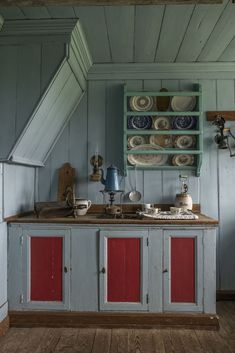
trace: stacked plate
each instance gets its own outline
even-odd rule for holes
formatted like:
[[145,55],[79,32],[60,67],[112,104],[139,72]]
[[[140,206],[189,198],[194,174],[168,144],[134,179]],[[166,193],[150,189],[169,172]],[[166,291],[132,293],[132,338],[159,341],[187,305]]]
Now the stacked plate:
[[175,129],[183,129],[187,130],[188,129],[192,129],[196,127],[197,120],[196,117],[192,116],[174,116],[172,120],[172,128]]
[[196,97],[194,96],[173,96],[171,100],[171,107],[173,111],[178,112],[186,112],[193,111],[196,105]]
[[171,135],[151,135],[149,139],[150,144],[155,145],[156,145],[160,146],[164,148],[168,148],[173,146],[173,142],[172,137]]
[[169,117],[165,116],[160,116],[158,117],[154,117],[153,120],[153,127],[157,130],[164,130],[171,129],[171,125]]
[[132,151],[136,151],[141,150],[141,151],[145,150],[147,154],[128,154],[127,158],[129,163],[132,165],[141,166],[158,166],[166,164],[166,163],[168,159],[168,155],[166,154],[148,154],[147,152],[149,151],[158,150],[162,150],[164,149],[160,146],[148,144],[137,146],[133,148],[132,147]]
[[146,143],[146,139],[145,136],[135,135],[134,136],[130,136],[128,139],[128,146],[129,148],[133,148],[137,146],[142,145]]
[[174,155],[172,159],[172,164],[175,166],[192,166],[194,163],[194,157],[193,155],[183,154],[176,154],[178,155]]
[[128,129],[136,129],[141,130],[150,129],[152,126],[152,117],[150,116],[132,116],[128,117],[127,125]]
[[195,147],[196,143],[196,137],[193,135],[178,135],[180,136],[176,136],[174,140],[174,147],[181,149],[187,149]]
[[130,109],[133,111],[151,111],[153,108],[155,101],[154,97],[150,96],[131,96],[129,100]]

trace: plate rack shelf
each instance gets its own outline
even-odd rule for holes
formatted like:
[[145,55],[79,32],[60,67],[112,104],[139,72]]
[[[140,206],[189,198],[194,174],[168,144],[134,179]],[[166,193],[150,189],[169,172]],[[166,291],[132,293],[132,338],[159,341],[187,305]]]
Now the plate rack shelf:
[[[200,176],[200,171],[202,162],[203,146],[203,132],[202,109],[202,89],[200,84],[193,84],[193,91],[179,91],[175,92],[165,91],[128,91],[126,85],[124,85],[124,135],[123,145],[124,151],[124,171],[130,170],[134,168],[148,170],[190,170],[194,171],[196,176]],[[130,126],[130,119],[134,119],[139,116],[138,121],[141,121],[141,117],[150,117],[154,120],[160,117],[168,117],[170,124],[170,128],[166,129],[156,129],[153,122],[151,127],[146,128],[135,126]],[[173,111],[171,102],[174,97],[195,97],[196,103],[193,111]],[[151,110],[145,111],[137,111],[131,107],[130,100],[134,97],[142,97],[147,96],[153,97],[155,103]],[[190,129],[182,128],[184,129],[175,128],[173,121],[177,117],[187,117],[192,117],[195,121],[195,125]],[[136,148],[130,145],[129,141],[133,136],[138,136],[146,142],[143,143],[150,146],[146,149],[141,149],[141,144]],[[180,139],[183,134],[188,139],[193,138],[194,144],[189,148],[185,148],[181,144],[180,147],[176,144],[176,139]],[[169,101],[169,106],[163,111],[158,110],[157,103],[158,97],[168,97]],[[151,139],[164,141],[164,138],[170,138],[172,142],[169,146],[160,145],[159,150],[156,144],[151,150]],[[185,159],[190,158],[190,165],[175,165],[175,159],[179,161],[180,155],[186,155]],[[158,155],[157,164],[151,164],[151,159],[153,155]],[[162,155],[166,156],[163,164],[161,158]],[[136,162],[136,156],[140,159],[140,163]],[[141,155],[146,159],[146,164]]]

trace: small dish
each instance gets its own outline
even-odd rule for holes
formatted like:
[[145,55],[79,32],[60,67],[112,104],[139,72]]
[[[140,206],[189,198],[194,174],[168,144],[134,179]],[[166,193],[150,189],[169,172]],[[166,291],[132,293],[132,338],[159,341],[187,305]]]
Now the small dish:
[[180,112],[184,112],[193,111],[196,105],[196,97],[194,96],[173,96],[171,100],[171,107],[173,111]]
[[128,146],[129,148],[133,148],[137,146],[142,145],[146,143],[146,138],[143,136],[137,135],[133,135],[135,136],[129,136],[128,139]]
[[195,128],[197,120],[196,119],[194,116],[175,116],[172,121],[172,125],[173,129],[191,129]]
[[129,100],[130,109],[133,111],[149,111],[153,108],[154,102],[154,97],[150,96],[131,96]]
[[178,135],[180,136],[176,136],[174,141],[174,145],[176,148],[185,149],[191,148],[195,147],[196,141],[196,137],[193,135]]
[[160,116],[158,117],[154,117],[153,120],[153,127],[157,130],[166,130],[171,128],[171,125],[169,117],[165,116]]
[[149,139],[150,144],[154,145],[158,145],[164,148],[171,147],[172,147],[173,144],[172,137],[171,135],[151,135]]
[[172,164],[176,166],[190,166],[194,164],[194,157],[193,155],[181,154],[177,154],[179,155],[174,155],[172,159]]
[[157,166],[166,164],[166,163],[168,159],[168,155],[166,154],[152,154],[147,152],[149,151],[158,150],[162,150],[164,149],[160,146],[153,145],[149,144],[145,144],[147,145],[141,145],[131,149],[134,151],[139,150],[144,151],[142,150],[146,151],[146,154],[128,154],[127,158],[128,162],[132,165],[141,166]]
[[182,208],[176,207],[170,207],[170,210],[171,214],[180,214],[182,212]]
[[130,116],[128,119],[127,125],[128,129],[136,129],[140,130],[149,129],[152,127],[152,117],[150,116]]

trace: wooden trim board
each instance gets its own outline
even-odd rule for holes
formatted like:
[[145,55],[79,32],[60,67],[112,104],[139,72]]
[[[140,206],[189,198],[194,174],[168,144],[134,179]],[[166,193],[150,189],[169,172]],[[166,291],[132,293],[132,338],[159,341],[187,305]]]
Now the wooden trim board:
[[0,337],[4,335],[5,335],[9,328],[9,322],[10,324],[9,316],[7,316],[4,320],[0,322]]
[[10,327],[84,327],[89,328],[93,327],[98,328],[173,328],[196,329],[219,330],[219,319],[217,315],[184,313],[140,313],[94,312],[56,312],[34,311],[9,311],[10,323]]
[[206,112],[207,120],[210,121],[214,121],[218,115],[223,117],[226,121],[234,121],[235,119],[235,111],[208,111]]
[[235,290],[217,290],[216,295],[216,300],[219,301],[235,301]]

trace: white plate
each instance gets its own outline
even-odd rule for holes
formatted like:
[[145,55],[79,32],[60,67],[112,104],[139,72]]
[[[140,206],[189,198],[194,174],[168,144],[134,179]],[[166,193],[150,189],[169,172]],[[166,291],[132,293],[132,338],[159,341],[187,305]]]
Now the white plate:
[[129,101],[130,107],[132,111],[149,111],[153,108],[154,102],[154,97],[150,96],[132,96]]
[[165,116],[161,116],[153,118],[153,125],[156,130],[164,130],[171,129],[171,125],[169,117]]
[[178,112],[186,112],[193,111],[196,105],[196,97],[194,96],[174,96],[173,98],[172,96],[171,104],[172,110]]
[[135,136],[130,136],[128,139],[128,146],[129,148],[133,148],[137,146],[142,145],[146,143],[146,138],[143,136],[137,135],[133,135]]
[[174,141],[174,145],[176,148],[185,149],[191,148],[195,147],[196,141],[196,137],[193,135],[179,135],[178,137],[177,135]]
[[190,166],[194,164],[194,157],[193,155],[181,154],[177,154],[179,155],[174,155],[172,159],[172,164],[176,166]]
[[164,148],[168,147],[172,147],[173,143],[172,140],[172,136],[170,135],[151,135],[149,139],[150,144],[155,145],[156,145],[160,146]]
[[134,150],[145,150],[147,154],[128,154],[127,158],[129,163],[132,165],[141,166],[156,166],[163,165],[167,162],[168,156],[167,154],[148,154],[147,151],[158,150],[163,150],[163,148],[159,146],[146,144],[147,145],[141,145],[131,149]]

